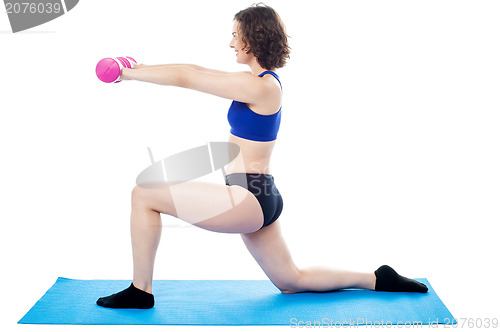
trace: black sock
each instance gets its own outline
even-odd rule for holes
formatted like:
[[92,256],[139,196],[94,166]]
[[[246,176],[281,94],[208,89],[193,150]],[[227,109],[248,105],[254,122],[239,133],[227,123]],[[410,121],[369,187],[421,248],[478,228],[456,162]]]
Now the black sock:
[[98,299],[96,303],[100,306],[104,307],[113,308],[122,308],[151,309],[154,305],[154,296],[151,294],[137,288],[132,283],[130,287],[120,292],[106,297],[102,297]]
[[384,265],[375,270],[376,280],[375,290],[378,291],[403,292],[416,292],[425,293],[429,290],[426,285],[415,280],[410,279],[399,275],[396,271],[389,266]]

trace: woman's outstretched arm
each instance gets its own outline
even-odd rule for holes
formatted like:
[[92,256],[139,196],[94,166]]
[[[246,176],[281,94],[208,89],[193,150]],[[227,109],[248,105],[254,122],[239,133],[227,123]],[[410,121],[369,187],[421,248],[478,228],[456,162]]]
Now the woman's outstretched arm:
[[191,89],[221,97],[246,103],[253,104],[265,103],[272,100],[276,97],[274,94],[281,94],[279,88],[276,88],[275,82],[268,80],[264,80],[248,72],[230,73],[208,70],[198,66],[192,65],[159,65],[161,66],[141,67],[137,67],[133,69],[124,68],[122,72],[122,79],[129,79],[163,85],[174,86]]
[[135,69],[150,68],[154,68],[180,66],[184,66],[189,67],[196,70],[213,73],[216,74],[232,74],[229,72],[221,71],[219,70],[211,69],[196,65],[192,64],[171,64],[151,65],[139,64],[135,64],[133,68]]

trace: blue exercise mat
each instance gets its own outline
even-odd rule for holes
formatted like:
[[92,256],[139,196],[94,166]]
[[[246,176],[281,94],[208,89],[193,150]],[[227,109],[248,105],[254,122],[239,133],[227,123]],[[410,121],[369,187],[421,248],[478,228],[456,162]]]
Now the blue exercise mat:
[[59,278],[56,282],[18,323],[25,324],[73,324],[96,325],[286,325],[294,327],[304,326],[377,325],[417,325],[454,324],[454,318],[435,292],[426,279],[415,279],[427,285],[429,292],[425,294],[417,293],[403,293],[379,292],[352,289],[322,293],[307,293],[283,294],[268,280],[155,280],[153,284],[155,299],[155,307],[151,309],[111,309],[98,306],[95,301],[100,297],[107,296],[120,291],[130,286],[131,281],[121,280],[79,280]]

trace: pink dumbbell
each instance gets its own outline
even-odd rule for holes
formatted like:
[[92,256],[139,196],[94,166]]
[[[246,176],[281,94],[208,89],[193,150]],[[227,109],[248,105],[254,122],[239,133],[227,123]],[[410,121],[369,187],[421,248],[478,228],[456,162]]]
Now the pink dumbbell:
[[129,57],[117,57],[115,58],[105,58],[101,60],[97,63],[96,70],[96,74],[98,78],[102,81],[106,83],[116,83],[121,82],[120,76],[123,68],[132,68],[134,64],[138,64],[133,58]]

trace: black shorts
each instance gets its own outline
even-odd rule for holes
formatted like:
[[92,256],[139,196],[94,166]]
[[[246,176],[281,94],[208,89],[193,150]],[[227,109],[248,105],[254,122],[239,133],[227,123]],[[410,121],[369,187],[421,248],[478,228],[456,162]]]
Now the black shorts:
[[278,219],[282,211],[283,205],[283,200],[278,190],[275,185],[273,176],[269,174],[245,173],[234,173],[226,175],[226,185],[230,186],[233,185],[238,185],[250,191],[258,200],[262,209],[264,217],[264,223],[261,228],[269,225]]

